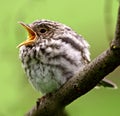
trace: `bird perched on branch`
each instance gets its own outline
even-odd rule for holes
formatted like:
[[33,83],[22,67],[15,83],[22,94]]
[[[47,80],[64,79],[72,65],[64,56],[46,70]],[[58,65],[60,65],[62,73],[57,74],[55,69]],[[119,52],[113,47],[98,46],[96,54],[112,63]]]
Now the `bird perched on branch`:
[[[36,90],[40,91],[44,94],[52,92],[58,89],[69,79],[79,72],[79,70],[90,62],[90,58],[89,45],[85,39],[80,35],[79,35],[75,32],[69,27],[63,24],[57,22],[46,20],[38,20],[30,24],[26,24],[22,22],[19,23],[26,29],[28,33],[28,37],[27,40],[20,44],[18,46],[20,50],[19,55],[23,67],[27,75],[30,82]],[[114,87],[112,83],[105,80],[103,80],[98,84],[105,86]]]

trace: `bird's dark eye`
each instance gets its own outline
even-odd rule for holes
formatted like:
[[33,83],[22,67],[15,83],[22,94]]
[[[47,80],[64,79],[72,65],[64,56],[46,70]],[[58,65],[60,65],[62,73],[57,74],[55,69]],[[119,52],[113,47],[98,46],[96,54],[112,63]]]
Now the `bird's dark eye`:
[[48,29],[42,28],[40,30],[41,33],[45,33],[47,30]]

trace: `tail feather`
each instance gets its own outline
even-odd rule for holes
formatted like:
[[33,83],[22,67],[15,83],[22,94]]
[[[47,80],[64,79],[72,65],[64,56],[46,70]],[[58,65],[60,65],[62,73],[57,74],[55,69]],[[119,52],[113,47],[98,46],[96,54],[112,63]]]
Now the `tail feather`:
[[117,86],[117,85],[111,81],[107,79],[104,78],[104,79],[100,81],[97,85],[98,87],[101,86],[106,87],[115,88],[116,90]]

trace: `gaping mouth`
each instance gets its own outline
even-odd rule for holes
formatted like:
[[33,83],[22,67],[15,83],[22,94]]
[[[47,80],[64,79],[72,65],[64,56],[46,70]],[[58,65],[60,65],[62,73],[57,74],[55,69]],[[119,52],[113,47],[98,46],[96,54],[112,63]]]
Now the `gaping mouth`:
[[17,47],[22,47],[20,46],[27,45],[25,46],[33,44],[35,42],[37,34],[35,33],[37,32],[35,32],[27,25],[22,22],[19,22],[19,24],[20,24],[26,29],[28,33],[28,37],[27,40],[19,44]]

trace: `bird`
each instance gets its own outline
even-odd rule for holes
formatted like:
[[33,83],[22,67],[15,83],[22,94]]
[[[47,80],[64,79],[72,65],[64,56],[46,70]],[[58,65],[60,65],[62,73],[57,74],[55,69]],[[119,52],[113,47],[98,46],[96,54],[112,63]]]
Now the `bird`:
[[[90,56],[89,46],[88,42],[84,39],[82,35],[78,34],[68,26],[64,24],[54,21],[43,19],[39,20],[37,20],[31,23],[32,24],[28,24],[21,22],[19,22],[25,29],[28,33],[28,36],[26,40],[18,45],[19,51],[19,57],[21,61],[22,65],[23,68],[27,76],[29,81],[34,88],[38,91],[44,94],[50,93],[57,90],[61,87],[71,78],[76,74],[78,73],[80,69],[87,65],[91,61]],[[113,83],[105,79],[101,81],[100,81],[99,85],[114,87]]]

